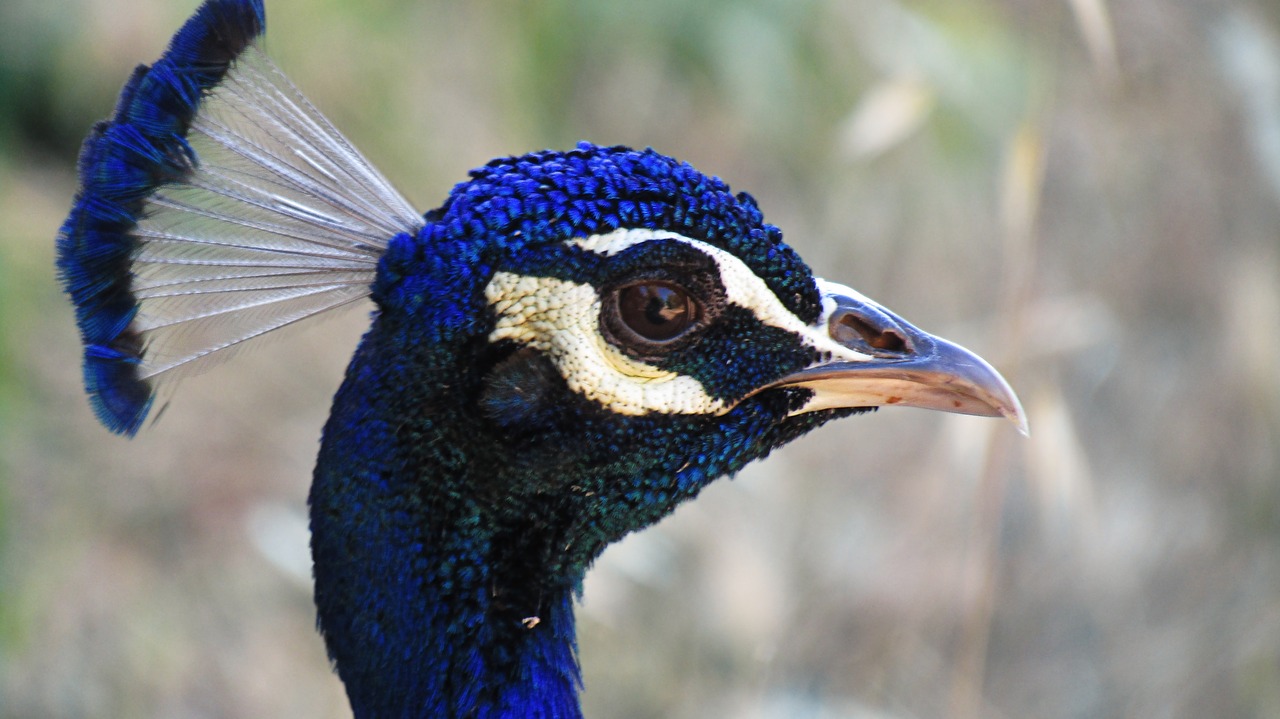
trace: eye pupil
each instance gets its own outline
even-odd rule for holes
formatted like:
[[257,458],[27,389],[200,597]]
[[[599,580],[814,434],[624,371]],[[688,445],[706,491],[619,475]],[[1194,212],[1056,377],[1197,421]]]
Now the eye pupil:
[[619,291],[618,306],[620,317],[629,329],[649,341],[666,341],[678,336],[691,326],[696,319],[696,308],[688,293],[678,286],[663,282],[647,282],[624,287]]

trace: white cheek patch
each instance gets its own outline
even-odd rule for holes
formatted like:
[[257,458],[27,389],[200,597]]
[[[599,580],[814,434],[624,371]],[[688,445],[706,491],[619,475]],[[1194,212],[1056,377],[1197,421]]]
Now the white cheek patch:
[[[546,353],[572,391],[617,413],[636,416],[652,413],[720,415],[734,406],[709,395],[698,380],[630,358],[604,339],[600,331],[601,302],[595,287],[558,279],[497,272],[486,288],[486,297],[498,317],[489,341],[512,340]],[[762,323],[787,331],[832,360],[861,361],[871,358],[831,340],[826,322],[835,304],[827,298],[834,288],[850,296],[861,296],[835,284],[818,282],[823,295],[823,313],[817,325],[808,326],[787,309],[765,283],[738,258],[706,243],[666,231],[642,229],[620,229],[609,233],[571,240],[567,243],[606,257],[651,240],[679,241],[695,248],[715,261],[729,303],[751,310]]]
[[697,380],[631,359],[604,340],[599,331],[600,301],[593,286],[551,278],[534,277],[498,272],[486,288],[486,298],[498,315],[496,326],[490,335],[490,341],[512,340],[546,353],[574,392],[617,413],[637,416],[655,412],[671,414],[722,414],[730,409],[724,402],[709,396]]

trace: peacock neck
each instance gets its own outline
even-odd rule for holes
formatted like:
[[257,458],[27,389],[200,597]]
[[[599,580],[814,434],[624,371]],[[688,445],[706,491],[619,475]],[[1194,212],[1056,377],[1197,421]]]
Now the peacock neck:
[[[572,601],[582,572],[547,572],[539,560],[558,539],[529,530],[502,513],[484,487],[485,460],[469,450],[467,420],[446,409],[457,404],[448,394],[460,388],[422,375],[428,362],[389,362],[378,352],[377,323],[351,364],[325,432],[310,499],[316,599],[319,625],[358,719],[429,717],[484,719],[503,717],[574,719],[581,716],[577,696],[580,685]],[[439,389],[428,397],[418,392],[409,400],[405,387],[422,387],[424,382]]]

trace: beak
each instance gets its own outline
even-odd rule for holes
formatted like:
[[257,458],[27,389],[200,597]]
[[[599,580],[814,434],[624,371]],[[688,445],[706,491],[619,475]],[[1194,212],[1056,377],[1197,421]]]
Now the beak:
[[1004,378],[983,358],[956,344],[924,332],[848,287],[820,281],[824,305],[823,321],[815,329],[817,346],[839,346],[831,359],[781,378],[768,387],[806,387],[816,394],[799,412],[851,407],[904,406],[989,417],[1003,417],[1013,422],[1024,436],[1028,434],[1027,420],[1018,398]]

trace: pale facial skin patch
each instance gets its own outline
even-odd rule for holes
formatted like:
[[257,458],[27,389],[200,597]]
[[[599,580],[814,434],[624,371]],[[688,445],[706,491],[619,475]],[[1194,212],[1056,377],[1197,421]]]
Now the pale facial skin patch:
[[[489,341],[511,340],[545,353],[574,392],[615,412],[636,416],[651,413],[678,414],[725,414],[734,405],[709,395],[696,379],[665,370],[630,357],[604,339],[600,332],[601,301],[595,287],[553,278],[498,272],[486,287],[486,298],[498,316]],[[673,240],[686,243],[714,260],[729,303],[752,311],[762,323],[790,332],[828,357],[850,362],[872,359],[832,340],[825,327],[830,303],[824,301],[824,314],[814,326],[807,325],[794,315],[743,262],[731,254],[705,243],[667,231],[620,229],[612,232],[568,241],[582,249],[607,257],[652,240]],[[826,294],[828,286],[819,279],[819,288]]]

